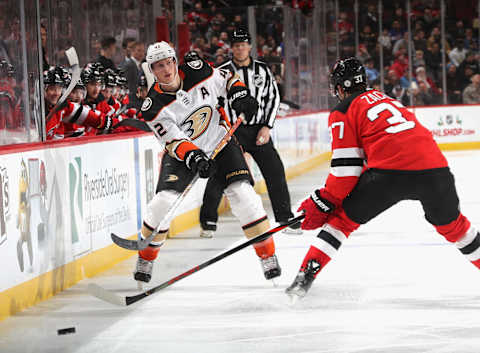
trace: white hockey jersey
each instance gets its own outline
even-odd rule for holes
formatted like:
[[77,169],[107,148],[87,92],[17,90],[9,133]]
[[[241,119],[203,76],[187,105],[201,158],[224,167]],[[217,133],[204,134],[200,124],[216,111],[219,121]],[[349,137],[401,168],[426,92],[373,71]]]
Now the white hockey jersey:
[[164,143],[167,151],[171,156],[181,161],[184,161],[185,153],[193,149],[200,148],[209,156],[228,130],[229,124],[216,108],[220,97],[226,101],[227,91],[234,85],[244,85],[237,76],[226,70],[213,69],[205,61],[197,60],[179,66],[178,71],[182,82],[179,90],[175,93],[162,91],[159,84],[155,83],[151,88],[142,106],[142,115],[160,142]]

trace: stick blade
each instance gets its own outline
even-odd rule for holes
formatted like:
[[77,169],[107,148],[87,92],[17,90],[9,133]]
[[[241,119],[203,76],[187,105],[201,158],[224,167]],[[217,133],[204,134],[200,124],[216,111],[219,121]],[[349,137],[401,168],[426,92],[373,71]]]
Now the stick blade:
[[[145,239],[135,240],[125,239],[118,236],[113,233],[111,233],[111,238],[114,243],[120,247],[121,247],[127,250],[137,251],[142,250],[146,248],[153,238],[153,236],[149,236],[149,237]],[[156,235],[154,234],[152,233],[152,235]]]
[[148,89],[152,88],[151,87],[155,82],[155,78],[151,71],[150,70],[147,63],[146,62],[141,64],[141,66],[144,73],[147,81]]
[[90,283],[87,288],[87,290],[91,295],[96,297],[101,300],[117,306],[127,306],[126,300],[125,297],[121,297],[113,292],[109,291],[98,285],[93,283]]
[[71,47],[65,51],[65,55],[66,55],[69,62],[70,66],[79,65],[79,62],[77,53],[74,47]]

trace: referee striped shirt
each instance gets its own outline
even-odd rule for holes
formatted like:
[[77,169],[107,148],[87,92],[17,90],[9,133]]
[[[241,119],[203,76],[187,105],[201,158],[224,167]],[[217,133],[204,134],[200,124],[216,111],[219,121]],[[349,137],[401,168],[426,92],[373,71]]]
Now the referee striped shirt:
[[[277,84],[272,73],[266,63],[250,58],[252,62],[247,66],[238,66],[231,60],[224,63],[217,68],[221,69],[225,69],[238,74],[240,78],[248,88],[251,95],[257,100],[259,107],[257,114],[247,125],[264,125],[273,128],[274,123],[280,102],[280,97]],[[232,125],[236,119],[236,115],[232,108],[228,105],[228,114],[229,115]]]

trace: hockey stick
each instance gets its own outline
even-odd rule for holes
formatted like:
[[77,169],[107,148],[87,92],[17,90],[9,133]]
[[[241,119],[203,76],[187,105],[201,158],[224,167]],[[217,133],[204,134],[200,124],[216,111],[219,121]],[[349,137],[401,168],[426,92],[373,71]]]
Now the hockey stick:
[[[155,231],[151,235],[144,239],[140,237],[138,240],[132,240],[119,237],[113,233],[110,234],[113,242],[124,249],[137,251],[145,249],[157,234],[160,225],[169,224],[174,215],[175,211],[191,189],[200,176],[197,173],[192,180],[171,206]],[[216,146],[210,157],[212,159],[214,159],[220,151],[229,140],[237,128],[242,122],[244,118],[244,115],[240,115],[237,119],[235,123]]]
[[61,109],[60,107],[62,104],[70,94],[75,87],[80,78],[80,71],[79,62],[78,58],[77,53],[74,47],[72,47],[64,51],[72,70],[72,77],[71,81],[69,85],[56,104],[51,110],[47,116],[45,120],[47,122],[51,119],[52,115],[56,113],[57,111]]
[[121,296],[109,291],[98,285],[93,283],[89,284],[87,289],[90,294],[102,300],[118,306],[128,306],[165,288],[192,274],[201,270],[237,252],[255,243],[260,242],[265,240],[274,234],[302,220],[306,216],[302,214],[290,220],[286,223],[276,227],[266,232],[248,240],[192,268],[187,271],[180,274],[146,291],[136,295],[130,296]]
[[147,83],[148,90],[150,90],[151,86],[155,83],[155,77],[148,66],[148,63],[145,62],[141,64],[141,67],[144,73]]
[[142,131],[148,132],[152,132],[152,131],[148,125],[148,124],[141,120],[134,119],[130,118],[126,118],[128,119],[124,119],[111,128],[114,130],[119,127],[126,126],[132,127]]
[[298,104],[288,100],[283,99],[285,100],[283,100],[280,102],[286,104],[290,107],[294,109],[299,110],[301,108]]

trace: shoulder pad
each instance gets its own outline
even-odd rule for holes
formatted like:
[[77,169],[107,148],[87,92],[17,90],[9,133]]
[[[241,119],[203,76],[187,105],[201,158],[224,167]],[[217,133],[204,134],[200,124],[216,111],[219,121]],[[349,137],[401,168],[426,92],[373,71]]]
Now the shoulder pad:
[[183,72],[183,80],[184,84],[183,89],[187,91],[193,86],[209,77],[213,72],[213,68],[204,61],[200,61],[201,65],[197,63],[197,60],[190,62],[186,63],[179,66],[179,74]]
[[177,96],[171,94],[159,93],[155,88],[157,84],[156,82],[150,89],[147,96],[142,105],[141,110],[142,116],[145,121],[149,121],[153,120],[158,113],[160,111],[166,106],[173,102]]

